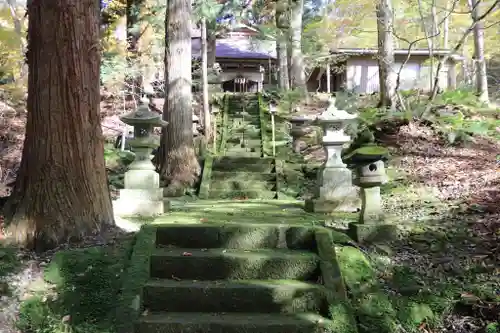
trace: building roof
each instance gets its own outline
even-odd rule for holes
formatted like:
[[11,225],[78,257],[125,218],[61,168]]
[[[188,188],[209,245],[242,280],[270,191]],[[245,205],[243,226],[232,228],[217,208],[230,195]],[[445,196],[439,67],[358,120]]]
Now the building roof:
[[[342,54],[351,56],[355,56],[357,55],[361,56],[370,55],[374,55],[378,54],[378,49],[353,48],[339,48],[337,49],[331,50],[331,54]],[[411,55],[430,56],[430,51],[427,49],[411,49],[410,51],[407,49],[394,49],[394,55]],[[449,54],[451,50],[445,49],[437,49],[433,51],[433,56],[445,56]],[[451,59],[456,60],[461,60],[465,59],[461,56],[456,54],[451,55]]]
[[[257,40],[253,40],[247,37],[239,38],[230,38],[218,39],[216,42],[216,58],[243,59],[276,59],[275,53],[276,55],[274,41]],[[193,38],[192,47],[192,51],[193,57],[200,57],[201,43],[200,39],[196,38]]]

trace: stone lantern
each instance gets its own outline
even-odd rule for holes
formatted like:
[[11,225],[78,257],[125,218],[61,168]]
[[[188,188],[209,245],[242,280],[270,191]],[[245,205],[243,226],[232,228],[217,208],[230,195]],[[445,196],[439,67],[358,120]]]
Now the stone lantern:
[[359,198],[356,190],[352,184],[352,173],[343,162],[341,156],[342,151],[345,145],[350,142],[351,138],[344,133],[346,126],[358,117],[343,110],[338,110],[335,106],[335,100],[332,96],[329,101],[329,105],[326,111],[321,114],[315,121],[323,128],[323,135],[322,142],[327,158],[318,176],[318,183],[319,187],[314,199],[306,201],[306,211],[329,213],[335,211],[354,212],[358,207]]
[[159,146],[159,138],[152,136],[154,127],[163,127],[168,124],[161,119],[162,115],[151,111],[147,104],[141,104],[135,111],[119,118],[127,125],[133,126],[134,130],[134,137],[128,141],[135,155],[135,159],[129,166],[124,178],[124,189],[120,190],[120,197],[115,203],[114,207],[117,214],[124,216],[136,215],[147,216],[153,216],[164,213],[164,209],[163,191],[160,187],[160,178],[151,160],[151,156],[153,149]]
[[293,140],[292,144],[292,148],[295,153],[301,153],[301,143],[300,138],[302,138],[306,135],[310,133],[310,129],[305,126],[312,123],[314,119],[306,116],[295,116],[288,119],[291,124],[290,134]]
[[393,226],[384,223],[385,217],[383,212],[380,191],[380,186],[387,182],[387,177],[384,162],[388,157],[388,149],[373,144],[369,144],[356,149],[345,157],[345,161],[354,169],[355,174],[352,182],[357,186],[361,188],[361,209],[358,222],[349,224],[349,229],[352,237],[357,241],[372,241],[380,238],[386,240],[393,237],[394,231]]

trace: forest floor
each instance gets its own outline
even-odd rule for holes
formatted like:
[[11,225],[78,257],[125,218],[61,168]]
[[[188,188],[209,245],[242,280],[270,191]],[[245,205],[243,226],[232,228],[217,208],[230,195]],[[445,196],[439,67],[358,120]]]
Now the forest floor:
[[[495,139],[478,137],[459,145],[450,145],[427,126],[412,124],[402,127],[396,134],[380,138],[391,150],[392,157],[388,171],[393,181],[383,187],[384,204],[387,211],[399,221],[406,231],[401,241],[372,249],[373,261],[378,263],[379,276],[388,293],[405,293],[418,300],[424,295],[434,308],[442,308],[434,322],[423,321],[415,324],[418,331],[428,333],[447,332],[460,333],[483,332],[490,333],[500,330],[494,323],[500,320],[500,207],[500,169],[497,158],[500,153],[500,145]],[[77,246],[91,249],[79,255],[71,254],[64,269],[56,277],[43,279],[44,272],[51,272],[51,262],[57,262],[54,256],[62,258],[67,251],[57,251],[41,257],[29,253],[0,249],[0,322],[0,332],[16,333],[19,329],[2,327],[9,319],[18,320],[25,328],[31,325],[57,328],[52,332],[63,332],[69,321],[68,312],[83,313],[82,318],[90,318],[95,312],[62,304],[56,310],[38,306],[47,302],[43,299],[30,303],[27,296],[39,295],[38,290],[57,287],[53,294],[69,293],[74,287],[90,301],[96,297],[102,300],[111,298],[109,293],[116,292],[117,274],[130,244],[130,237],[118,230],[109,231],[97,239],[91,239]],[[9,184],[15,177],[21,154],[26,113],[22,107],[0,104],[0,197],[8,194]],[[115,121],[123,109],[118,110],[110,103],[103,105],[103,120],[105,136],[114,137]],[[321,158],[321,150],[317,147],[309,150],[311,159]],[[201,219],[211,219],[217,215],[212,210],[199,213]],[[109,313],[109,303],[103,301],[100,313]],[[65,283],[60,274],[74,270]],[[42,323],[26,322],[28,312],[30,320],[37,317]],[[19,307],[22,302],[24,308],[19,317]],[[102,294],[96,295],[94,290],[103,290]],[[104,290],[107,285],[110,291],[107,295]],[[57,315],[47,317],[50,312]],[[256,217],[249,213],[248,218]]]

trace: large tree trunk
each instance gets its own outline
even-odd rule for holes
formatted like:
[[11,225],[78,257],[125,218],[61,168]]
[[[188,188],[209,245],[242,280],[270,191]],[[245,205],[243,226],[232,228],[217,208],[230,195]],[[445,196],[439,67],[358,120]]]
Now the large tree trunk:
[[474,43],[474,56],[475,66],[476,86],[476,90],[479,100],[486,103],[489,103],[488,85],[487,74],[487,70],[485,58],[484,53],[485,53],[484,30],[484,23],[478,20],[479,16],[479,8],[481,5],[478,0],[469,0],[469,5],[471,9],[471,15],[473,22],[477,22],[473,29]]
[[198,163],[193,145],[192,114],[192,94],[191,67],[192,63],[191,38],[191,0],[168,0],[167,7],[165,24],[166,28],[165,47],[165,88],[166,96],[163,113],[163,119],[169,123],[162,133],[161,158],[160,172],[163,179],[167,181],[168,191],[171,195],[183,195],[186,188],[194,184],[200,172],[200,167]]
[[290,82],[292,88],[301,88],[305,90],[306,87],[305,71],[302,50],[302,20],[304,5],[304,0],[290,0],[290,41],[291,45],[290,56]]
[[33,1],[28,8],[29,19],[28,36],[29,50],[27,56],[29,69],[28,82],[28,106],[26,134],[19,173],[11,196],[5,208],[5,216],[8,227],[7,232],[19,244],[40,252],[49,249],[71,240],[76,240],[96,232],[104,225],[114,223],[104,161],[104,151],[100,117],[99,69],[100,63],[99,19],[98,4],[93,0],[53,0],[49,2]]
[[394,76],[394,51],[393,24],[392,0],[379,0],[376,7],[377,15],[378,41],[378,58],[380,93],[379,107],[390,108],[394,107],[396,103],[396,84]]

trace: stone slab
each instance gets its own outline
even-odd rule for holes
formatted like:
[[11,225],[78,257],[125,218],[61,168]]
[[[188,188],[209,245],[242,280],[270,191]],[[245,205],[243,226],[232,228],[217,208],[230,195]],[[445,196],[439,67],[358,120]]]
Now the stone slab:
[[120,196],[118,197],[122,200],[134,201],[136,200],[151,201],[158,201],[163,199],[163,188],[149,189],[129,189],[127,188],[119,190]]
[[349,236],[357,242],[362,243],[386,243],[395,240],[399,237],[399,231],[397,225],[384,223],[372,223],[368,224],[356,223],[350,223],[348,231]]
[[168,209],[169,204],[165,205],[164,199],[155,201],[145,200],[127,200],[119,199],[113,202],[113,207],[115,215],[122,216],[136,216],[153,217],[165,213]]
[[322,213],[327,214],[337,212],[356,212],[357,208],[356,203],[351,200],[337,201],[325,200],[320,198],[318,199],[309,199],[305,201],[305,205],[304,207],[305,211],[313,213]]

